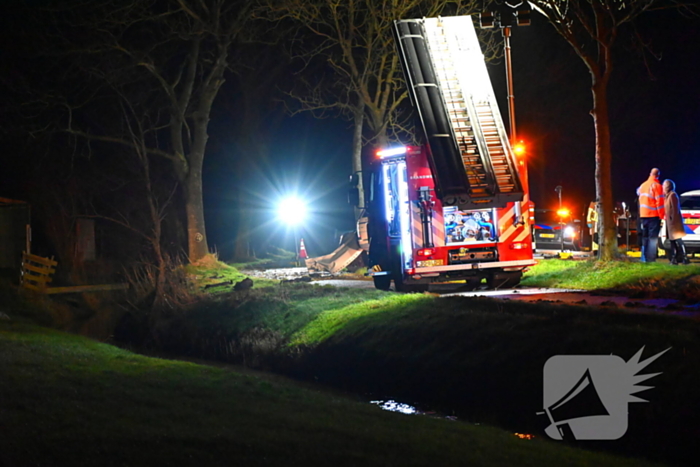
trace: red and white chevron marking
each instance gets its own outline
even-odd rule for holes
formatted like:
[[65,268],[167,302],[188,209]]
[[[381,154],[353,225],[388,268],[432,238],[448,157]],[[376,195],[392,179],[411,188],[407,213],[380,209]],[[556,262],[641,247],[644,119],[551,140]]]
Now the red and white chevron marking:
[[[421,219],[421,210],[417,203],[411,203],[411,226],[412,242],[415,247],[422,247],[423,236],[422,238],[423,229]],[[445,237],[444,218],[442,212],[436,209],[432,213],[432,223],[433,245],[437,247],[440,246],[445,246]]]
[[[515,208],[515,203],[505,211],[499,212],[498,226],[499,232],[499,242],[504,242],[508,241],[515,242],[521,242],[528,238],[530,234],[530,227],[528,222],[521,224],[517,223]],[[527,218],[529,215],[529,195],[525,194],[522,202],[520,202],[521,214]]]

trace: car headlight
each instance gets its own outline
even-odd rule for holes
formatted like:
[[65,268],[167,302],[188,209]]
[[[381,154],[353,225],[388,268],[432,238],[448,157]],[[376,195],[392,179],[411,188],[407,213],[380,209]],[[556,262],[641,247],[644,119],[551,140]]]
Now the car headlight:
[[574,227],[570,226],[566,226],[564,230],[564,237],[566,238],[570,238],[575,237],[575,231]]

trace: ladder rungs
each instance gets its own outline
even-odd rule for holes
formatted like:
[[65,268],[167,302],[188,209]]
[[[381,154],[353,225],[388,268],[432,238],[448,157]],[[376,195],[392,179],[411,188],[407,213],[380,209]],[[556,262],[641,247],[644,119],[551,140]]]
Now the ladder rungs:
[[[453,31],[446,23],[438,22],[438,28],[429,28],[426,38],[449,119],[468,181],[470,185],[468,191],[470,196],[483,202],[494,202],[494,191],[511,194],[517,187],[517,174],[511,172],[510,153],[506,151],[507,139],[503,137],[502,123],[497,119],[498,111],[491,103],[492,96],[479,97],[477,102],[469,93],[465,93],[459,79],[461,70],[452,49],[462,43],[469,44],[470,37],[460,31]],[[484,138],[485,147],[475,139],[477,134]],[[470,108],[477,113],[471,116],[467,113]],[[480,154],[480,149],[486,150],[488,154]]]

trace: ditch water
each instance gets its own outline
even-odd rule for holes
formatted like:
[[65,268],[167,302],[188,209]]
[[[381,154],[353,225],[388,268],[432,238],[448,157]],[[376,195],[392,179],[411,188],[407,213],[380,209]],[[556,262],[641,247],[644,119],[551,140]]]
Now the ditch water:
[[[374,400],[369,403],[376,405],[383,410],[409,415],[421,415],[450,420],[458,421],[458,417],[443,415],[433,411],[424,411],[420,410],[416,407],[409,404],[398,402],[394,400]],[[530,440],[534,439],[536,436],[532,434],[514,432],[513,435],[521,439]],[[473,425],[477,426],[481,425],[478,423],[473,423]]]
[[392,412],[396,412],[409,415],[414,414],[422,414],[417,409],[417,408],[408,404],[397,402],[393,400],[381,401],[383,400],[374,400],[369,403],[374,404],[384,410]]

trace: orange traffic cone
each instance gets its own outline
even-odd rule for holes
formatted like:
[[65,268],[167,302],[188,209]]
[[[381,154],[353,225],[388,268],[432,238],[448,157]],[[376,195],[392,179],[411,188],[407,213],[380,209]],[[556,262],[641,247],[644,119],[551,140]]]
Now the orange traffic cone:
[[301,238],[300,241],[299,254],[299,258],[302,259],[307,259],[308,257],[308,255],[305,247],[303,238]]

